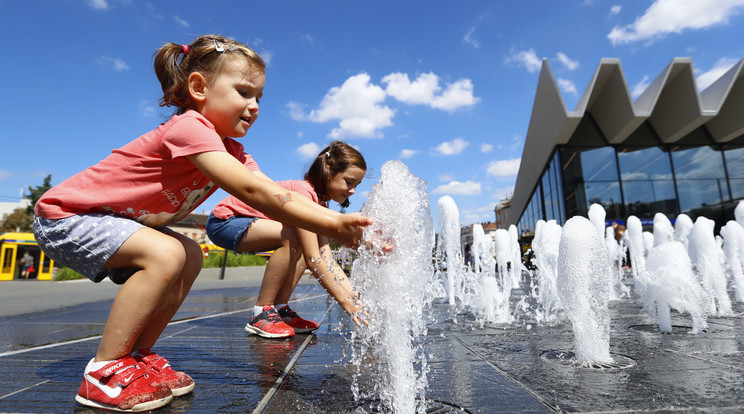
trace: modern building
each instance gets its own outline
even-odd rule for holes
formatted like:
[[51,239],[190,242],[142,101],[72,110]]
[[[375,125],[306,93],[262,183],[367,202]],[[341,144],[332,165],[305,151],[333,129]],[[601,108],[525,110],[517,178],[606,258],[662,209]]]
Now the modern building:
[[607,224],[613,221],[623,224],[627,217],[634,215],[648,226],[657,212],[663,213],[673,221],[682,212],[694,219],[704,216],[716,221],[717,228],[734,218],[733,211],[737,203],[744,198],[744,60],[740,61],[703,91],[698,92],[691,58],[675,58],[634,102],[632,98],[619,60],[606,58],[601,61],[574,112],[567,111],[557,84],[547,60],[543,60],[532,113],[508,220],[509,224],[516,224],[522,236],[533,234],[536,221],[555,219],[559,224],[576,215],[587,216],[589,205],[597,203],[605,207]]
[[511,205],[511,197],[500,200],[497,204],[494,209],[495,221],[496,228],[501,228],[508,229],[509,225],[508,218],[509,212]]

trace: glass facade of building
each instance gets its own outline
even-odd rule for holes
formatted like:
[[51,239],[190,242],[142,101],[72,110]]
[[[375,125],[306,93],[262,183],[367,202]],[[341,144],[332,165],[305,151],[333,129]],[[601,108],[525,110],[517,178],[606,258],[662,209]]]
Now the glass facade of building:
[[606,220],[624,223],[628,216],[634,215],[646,223],[650,223],[657,212],[663,213],[673,221],[679,214],[684,213],[694,220],[701,215],[716,221],[717,229],[733,218],[733,210],[738,202],[744,198],[744,135],[726,144],[715,143],[702,126],[673,144],[664,144],[657,139],[651,127],[645,122],[620,145],[611,146],[605,141],[589,116],[582,121],[569,142],[556,148],[533,192],[527,207],[516,225],[522,235],[533,233],[537,220],[555,220],[562,225],[568,218],[578,215],[586,217],[591,204],[601,204],[606,212]]

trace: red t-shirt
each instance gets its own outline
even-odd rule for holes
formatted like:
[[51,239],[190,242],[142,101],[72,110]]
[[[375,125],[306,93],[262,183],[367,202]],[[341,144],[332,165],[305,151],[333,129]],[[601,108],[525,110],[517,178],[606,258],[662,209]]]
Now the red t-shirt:
[[[254,217],[266,219],[271,219],[263,213],[244,203],[234,196],[228,196],[217,204],[211,213],[217,218],[224,220],[234,216],[237,217]],[[305,196],[318,203],[318,198],[317,194],[312,186],[309,182],[302,180],[288,180],[284,181],[278,181],[277,184],[284,188],[298,193]]]
[[221,139],[210,122],[196,111],[188,111],[184,114],[174,116],[167,122],[118,149],[113,150],[111,154],[97,164],[69,178],[46,192],[36,204],[35,211],[37,215],[50,219],[60,219],[83,213],[98,212],[111,213],[131,218],[151,227],[165,226],[179,221],[211,195],[217,188],[186,156],[205,152],[216,151],[228,152],[254,172],[259,168],[250,155],[243,153],[243,145],[231,138]]

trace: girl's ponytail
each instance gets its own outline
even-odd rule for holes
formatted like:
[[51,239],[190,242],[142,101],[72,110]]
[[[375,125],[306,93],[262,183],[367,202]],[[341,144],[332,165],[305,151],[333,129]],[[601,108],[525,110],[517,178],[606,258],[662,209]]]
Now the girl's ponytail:
[[[334,176],[344,171],[352,165],[365,171],[367,168],[366,163],[361,153],[351,146],[341,141],[333,141],[330,145],[322,150],[318,155],[306,173],[304,179],[312,185],[318,195],[319,201],[324,203],[330,200],[328,193],[328,184]],[[349,199],[340,205],[344,208],[349,207]]]
[[159,48],[154,55],[154,68],[161,85],[163,94],[160,100],[160,106],[173,106],[178,107],[178,113],[182,113],[189,109],[196,109],[188,92],[188,79],[192,72],[200,72],[208,81],[218,72],[224,59],[228,58],[233,59],[242,58],[255,69],[265,72],[265,62],[254,50],[241,43],[219,35],[203,35],[198,37],[190,45],[184,45],[168,42]]

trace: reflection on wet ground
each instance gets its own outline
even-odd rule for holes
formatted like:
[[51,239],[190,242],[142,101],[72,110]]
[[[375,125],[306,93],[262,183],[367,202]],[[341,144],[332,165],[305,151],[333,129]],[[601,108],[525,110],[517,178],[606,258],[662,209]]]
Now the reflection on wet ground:
[[[611,352],[636,362],[633,366],[598,369],[556,363],[543,357],[548,352],[571,353],[573,337],[569,323],[547,326],[528,321],[482,328],[468,315],[453,317],[449,306],[442,301],[435,302],[426,342],[429,365],[427,399],[431,412],[573,412],[682,411],[739,412],[744,410],[744,330],[742,317],[710,318],[708,331],[695,335],[689,334],[689,318],[673,313],[674,332],[660,335],[637,301],[622,300],[611,303]],[[343,311],[316,285],[299,286],[292,306],[298,313],[322,322],[315,335],[300,335],[284,340],[266,340],[246,333],[243,329],[258,289],[210,289],[192,293],[158,343],[157,350],[171,360],[173,366],[190,374],[198,382],[194,393],[174,400],[162,413],[345,413],[382,412],[374,401],[354,401],[351,390],[354,368],[350,363],[349,333],[355,328]],[[109,301],[0,318],[0,412],[43,413],[91,413],[99,411],[82,407],[72,400],[80,383],[81,370],[94,353],[110,305]],[[526,291],[516,289],[512,296],[518,300]],[[743,311],[742,304],[734,305],[738,316]]]

